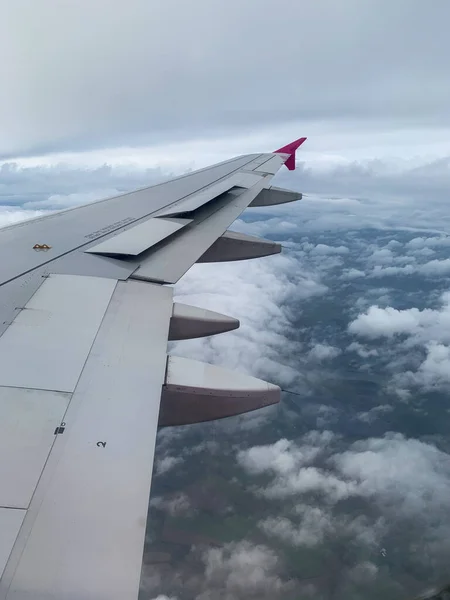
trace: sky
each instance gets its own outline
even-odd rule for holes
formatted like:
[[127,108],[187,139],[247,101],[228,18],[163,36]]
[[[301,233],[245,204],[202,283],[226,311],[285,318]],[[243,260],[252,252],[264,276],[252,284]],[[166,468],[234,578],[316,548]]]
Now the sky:
[[[450,488],[448,428],[450,415],[445,400],[450,390],[450,210],[450,81],[448,74],[450,4],[445,0],[340,0],[244,0],[129,0],[125,3],[79,0],[0,0],[0,226],[137,188],[247,152],[271,151],[300,136],[309,137],[298,153],[296,172],[280,171],[273,183],[305,193],[301,202],[279,207],[248,211],[232,228],[283,242],[284,254],[249,263],[195,266],[176,288],[177,299],[241,318],[241,329],[225,335],[171,345],[172,352],[251,373],[303,394],[299,409],[286,396],[282,406],[195,430],[168,430],[159,435],[154,506],[161,514],[193,517],[193,499],[185,492],[172,493],[187,467],[194,468],[197,461],[228,461],[237,479],[246,478],[248,495],[267,510],[253,524],[257,535],[190,553],[173,576],[174,587],[167,586],[163,570],[147,570],[143,580],[145,599],[182,598],[179,584],[197,600],[298,597],[331,600],[323,584],[291,582],[283,552],[318,552],[332,540],[358,548],[357,557],[348,557],[335,598],[370,598],[371,586],[385,598],[405,598],[443,582],[450,516],[446,503]],[[396,534],[398,517],[409,537]],[[382,545],[387,544],[388,563],[379,557]],[[201,578],[192,575],[192,563],[201,570]]]
[[449,127],[450,83],[445,75],[450,42],[447,33],[450,10],[447,0],[436,0],[430,5],[417,0],[365,0],[353,0],[309,2],[286,0],[281,7],[277,0],[229,0],[194,0],[186,4],[173,0],[136,0],[112,4],[110,0],[86,1],[22,0],[12,3],[2,0],[0,7],[0,77],[5,90],[0,99],[0,156],[15,157],[59,151],[80,151],[128,146],[152,146],[190,140],[247,137],[244,152],[263,138],[276,147],[285,141],[284,128],[311,136],[310,151],[323,150],[323,141],[328,141],[328,150],[340,148],[336,144],[339,132],[359,134]]

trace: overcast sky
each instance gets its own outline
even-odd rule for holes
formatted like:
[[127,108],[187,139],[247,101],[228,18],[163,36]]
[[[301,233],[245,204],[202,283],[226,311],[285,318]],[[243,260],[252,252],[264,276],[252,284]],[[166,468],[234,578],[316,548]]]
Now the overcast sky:
[[428,128],[450,126],[450,81],[448,72],[450,5],[447,0],[435,0],[431,3],[420,0],[319,0],[313,3],[302,0],[190,0],[129,0],[125,2],[77,0],[0,0],[0,80],[3,88],[0,97],[0,155],[7,157],[120,146],[153,145],[184,139],[246,136],[248,147],[267,132],[266,142],[283,143],[288,125],[295,136],[302,134],[313,136],[310,149],[320,151],[325,141],[332,144],[325,134]]

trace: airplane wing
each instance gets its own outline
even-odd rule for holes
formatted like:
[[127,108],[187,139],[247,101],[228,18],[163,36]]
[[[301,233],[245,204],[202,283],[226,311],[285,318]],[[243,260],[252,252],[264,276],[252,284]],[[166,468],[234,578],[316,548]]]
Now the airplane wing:
[[246,207],[283,203],[301,198],[301,194],[270,186],[270,180],[284,162],[295,167],[294,152],[305,138],[272,153],[244,155],[149,188],[20,223],[0,230],[0,512],[0,600],[135,600],[138,594],[157,427],[197,422],[238,414],[279,401],[280,388],[260,380],[201,363],[167,355],[167,339],[186,339],[232,330],[240,324],[235,318],[173,302],[172,287],[195,262],[238,260],[280,252],[279,244],[226,230]]

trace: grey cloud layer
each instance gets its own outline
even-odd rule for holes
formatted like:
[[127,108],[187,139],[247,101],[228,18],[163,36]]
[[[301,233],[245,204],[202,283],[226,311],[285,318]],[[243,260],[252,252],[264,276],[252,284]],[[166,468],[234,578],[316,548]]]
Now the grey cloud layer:
[[278,0],[248,1],[195,0],[187,4],[172,0],[137,0],[112,6],[108,0],[56,4],[50,0],[34,3],[1,1],[0,6],[0,78],[5,91],[0,100],[1,153],[10,155],[62,148],[82,148],[129,143],[151,143],[172,137],[188,137],[267,125],[296,120],[306,125],[315,120],[383,120],[391,124],[448,122],[450,91],[447,74],[449,4],[444,0],[437,0],[430,6],[417,0],[335,2],[328,0],[314,3],[286,0],[281,7]]
[[433,161],[423,156],[419,167],[406,162],[397,166],[395,159],[386,159],[375,161],[363,160],[337,165],[327,164],[320,166],[311,161],[299,163],[293,175],[280,171],[278,178],[278,184],[312,194],[304,196],[300,210],[294,205],[283,208],[285,214],[295,214],[297,210],[301,211],[301,220],[299,224],[309,231],[317,231],[327,229],[341,230],[365,227],[373,227],[383,229],[408,229],[450,231],[450,223],[448,204],[448,192],[450,185],[449,157]]

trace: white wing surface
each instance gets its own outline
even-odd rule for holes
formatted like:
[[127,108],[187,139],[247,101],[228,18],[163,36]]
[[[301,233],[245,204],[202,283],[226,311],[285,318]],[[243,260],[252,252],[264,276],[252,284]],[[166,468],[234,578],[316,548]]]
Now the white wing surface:
[[196,262],[236,260],[280,252],[280,245],[226,230],[246,207],[290,202],[302,195],[269,186],[272,177],[283,163],[292,169],[295,151],[304,138],[273,153],[245,155],[149,188],[0,229],[0,505],[0,600],[136,600],[138,593],[157,426],[178,425],[224,417],[251,410],[279,401],[279,387],[197,362],[167,356],[167,339],[185,339],[228,331],[240,325],[235,318],[172,302],[172,286]]

